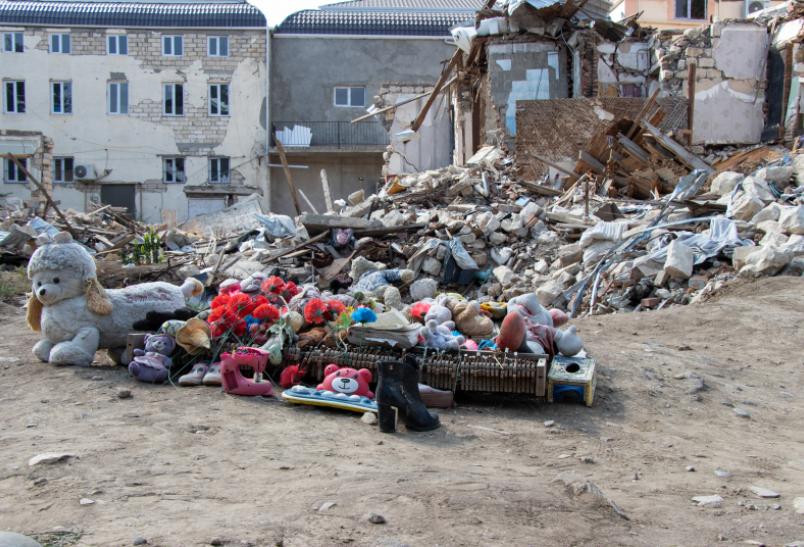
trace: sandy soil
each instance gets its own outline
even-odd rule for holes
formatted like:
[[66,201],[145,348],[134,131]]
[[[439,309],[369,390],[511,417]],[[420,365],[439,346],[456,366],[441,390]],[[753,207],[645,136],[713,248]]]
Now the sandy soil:
[[[132,382],[122,367],[58,368],[36,362],[29,353],[36,336],[26,331],[21,311],[6,305],[0,313],[0,528],[31,534],[50,545],[118,546],[146,537],[149,545],[383,545],[730,545],[746,543],[778,545],[804,540],[804,516],[793,511],[793,499],[804,495],[804,398],[804,279],[776,278],[733,286],[709,303],[653,312],[588,318],[575,322],[601,367],[596,406],[473,399],[440,414],[444,427],[432,433],[383,435],[351,414],[230,397],[213,388],[153,387]],[[79,457],[63,463],[28,467],[28,458],[49,451],[70,451]],[[690,497],[716,494],[725,498],[720,508],[695,506]],[[749,490],[754,485],[777,490],[779,499],[760,499]],[[386,524],[370,524],[368,513],[384,515]],[[132,391],[129,400],[116,397],[121,387]],[[717,477],[716,467],[729,471],[730,477]],[[751,417],[739,417],[734,408],[746,410]],[[81,506],[82,497],[95,503]]]

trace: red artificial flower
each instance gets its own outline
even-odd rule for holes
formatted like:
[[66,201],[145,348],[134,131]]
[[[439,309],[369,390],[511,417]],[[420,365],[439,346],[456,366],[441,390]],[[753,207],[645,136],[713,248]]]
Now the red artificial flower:
[[271,276],[264,281],[261,286],[261,289],[263,293],[278,295],[284,291],[285,287],[285,283],[280,277],[276,276]]
[[241,291],[241,286],[239,282],[235,282],[228,285],[220,289],[219,292],[220,295],[226,295]]
[[270,304],[267,303],[259,305],[252,313],[252,316],[256,319],[263,321],[271,322],[272,323],[279,319],[280,314],[278,309],[274,306]]
[[429,310],[431,306],[428,302],[417,302],[411,306],[410,311],[411,316],[415,319],[419,321],[423,321],[425,316]]
[[225,307],[228,305],[231,299],[228,294],[221,293],[212,300],[211,305],[213,309]]
[[287,302],[288,301],[295,296],[301,291],[294,281],[289,281],[285,284],[283,296]]
[[329,321],[333,321],[337,319],[339,315],[345,311],[345,305],[338,300],[332,299],[327,302],[327,318]]
[[225,311],[225,309],[221,307],[213,309],[209,315],[207,320],[210,324],[215,322],[222,318]]
[[327,309],[327,305],[319,298],[313,298],[305,305],[303,314],[305,321],[309,324],[322,324],[326,321],[325,316]]
[[253,298],[253,303],[258,307],[264,304],[268,304],[269,300],[264,296],[260,294],[259,294],[254,297]]

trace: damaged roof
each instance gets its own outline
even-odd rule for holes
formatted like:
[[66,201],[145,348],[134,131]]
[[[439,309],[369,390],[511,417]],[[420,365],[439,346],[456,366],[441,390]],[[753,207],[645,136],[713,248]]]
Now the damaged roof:
[[211,28],[248,27],[260,28],[266,26],[266,19],[257,8],[245,2],[186,2],[182,3],[128,2],[83,2],[12,0],[0,2],[0,24],[12,25],[125,27]]
[[474,20],[474,10],[442,11],[380,10],[323,9],[325,10],[304,10],[291,14],[274,31],[279,34],[319,34],[342,35],[385,35],[450,37],[450,28],[469,20]]
[[386,11],[391,10],[398,11],[460,11],[475,12],[483,6],[484,0],[346,0],[346,1],[320,6],[320,10],[337,10],[346,9],[373,10]]

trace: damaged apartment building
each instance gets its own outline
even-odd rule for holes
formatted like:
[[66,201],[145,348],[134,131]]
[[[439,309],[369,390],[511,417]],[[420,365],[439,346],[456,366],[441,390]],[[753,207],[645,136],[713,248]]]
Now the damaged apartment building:
[[0,193],[30,198],[25,171],[50,188],[61,208],[85,211],[95,202],[125,207],[137,218],[149,222],[181,222],[200,213],[218,209],[265,186],[266,19],[256,8],[244,2],[222,0],[214,2],[174,3],[120,3],[24,1],[0,1],[0,74],[4,91],[0,119],[0,152],[4,158]]
[[[533,178],[572,175],[584,147],[599,129],[619,118],[635,119],[648,98],[653,96],[661,107],[661,116],[655,120],[658,127],[686,145],[742,145],[760,143],[767,116],[767,66],[770,37],[767,25],[757,20],[727,20],[684,31],[659,31],[639,25],[637,16],[615,23],[596,13],[588,4],[518,0],[486,11],[478,24],[455,28],[452,32],[459,50],[451,67],[442,74],[441,81],[453,78],[451,90],[455,115],[455,162],[464,163],[484,144],[504,145],[515,151],[524,176]],[[589,157],[586,167],[601,173],[606,165]]]

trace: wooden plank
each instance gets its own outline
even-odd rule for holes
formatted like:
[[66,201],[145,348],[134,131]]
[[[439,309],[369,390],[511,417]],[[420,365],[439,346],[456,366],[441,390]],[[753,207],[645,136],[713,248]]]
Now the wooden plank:
[[658,86],[642,107],[637,115],[631,128],[626,136],[630,139],[634,138],[638,132],[639,128],[639,123],[649,110],[656,102],[660,90]]
[[280,139],[275,139],[276,147],[279,154],[282,165],[291,194],[297,215],[301,215],[302,211],[300,206],[297,192],[294,183],[293,184],[291,173],[289,168],[285,151]]
[[536,367],[536,385],[535,387],[536,391],[535,395],[539,397],[543,397],[546,395],[547,375],[547,363],[546,358],[542,358],[538,360]]
[[527,155],[555,169],[560,172],[570,176],[577,176],[575,173],[552,162],[546,159],[531,152],[527,152]]
[[688,151],[681,145],[674,140],[665,135],[657,128],[647,121],[643,120],[639,124],[658,142],[684,164],[693,169],[701,169],[710,172],[714,169],[697,156]]
[[426,116],[439,93],[446,83],[453,69],[456,65],[463,54],[461,50],[457,49],[453,55],[434,86],[430,95],[417,116],[411,124],[410,129],[415,132],[420,128],[423,123]]
[[603,174],[606,168],[604,164],[587,152],[582,149],[579,153],[579,160],[587,165],[594,171],[599,174]]
[[636,159],[649,166],[651,165],[649,153],[647,153],[638,145],[632,140],[622,134],[618,134],[618,141],[629,154]]

